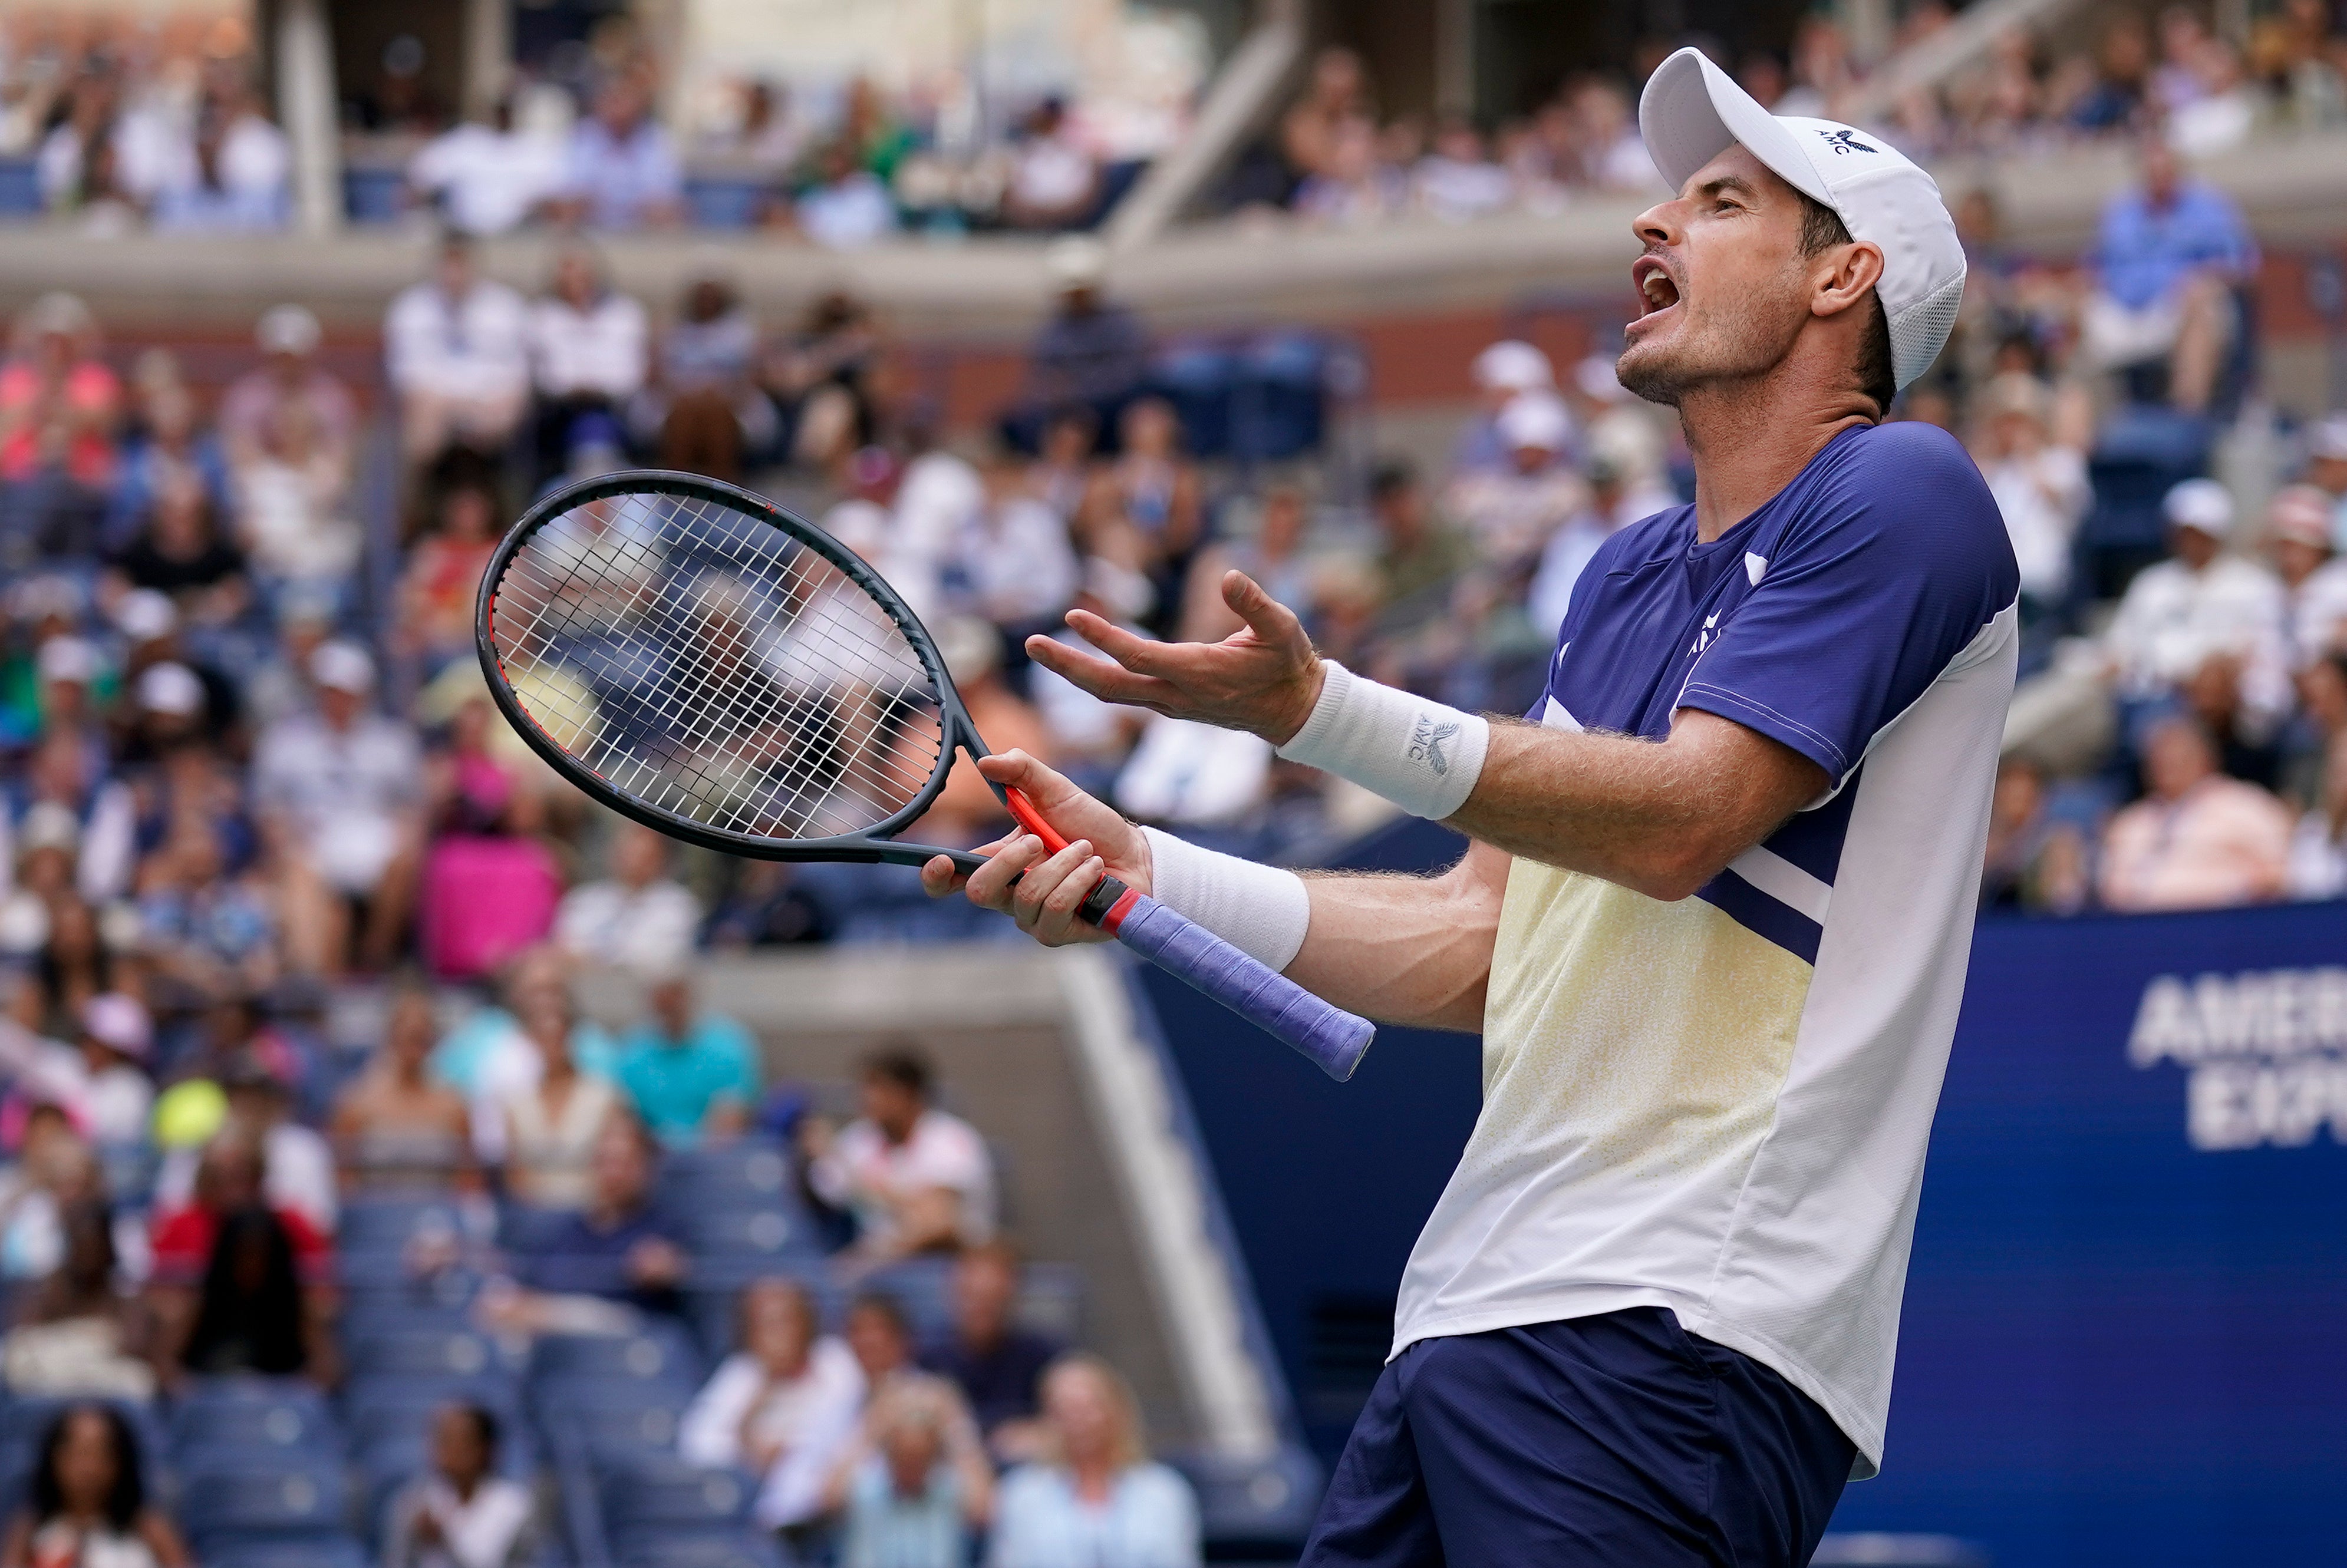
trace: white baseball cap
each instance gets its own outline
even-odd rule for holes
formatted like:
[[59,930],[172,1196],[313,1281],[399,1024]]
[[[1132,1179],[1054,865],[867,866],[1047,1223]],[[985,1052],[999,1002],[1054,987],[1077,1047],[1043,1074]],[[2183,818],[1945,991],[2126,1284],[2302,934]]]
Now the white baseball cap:
[[2219,482],[2208,478],[2194,478],[2180,482],[2168,491],[2161,506],[2167,521],[2175,527],[2189,528],[2220,539],[2229,533],[2234,519],[2234,505],[2229,493]]
[[200,680],[185,665],[169,661],[150,666],[140,677],[136,690],[139,705],[146,712],[183,718],[196,714],[203,705],[205,693]]
[[59,634],[41,642],[36,654],[36,672],[40,681],[87,685],[95,681],[103,666],[97,649],[86,639],[72,634]]
[[319,321],[312,312],[298,304],[280,304],[264,313],[256,325],[256,344],[265,354],[281,353],[304,357],[316,350],[322,335]]
[[1931,366],[1946,342],[1961,304],[1967,263],[1951,216],[1935,183],[1926,172],[1880,139],[1838,121],[1772,115],[1697,48],[1684,47],[1668,56],[1649,77],[1640,101],[1640,131],[1654,162],[1674,190],[1727,148],[1739,143],[1788,184],[1837,212],[1852,239],[1880,246],[1885,261],[1876,291],[1887,318],[1896,384],[1902,389]]
[[1503,445],[1511,450],[1531,448],[1555,453],[1563,451],[1571,436],[1571,417],[1563,402],[1551,393],[1527,393],[1512,399],[1501,411],[1496,421],[1497,432]]
[[2332,504],[2330,496],[2317,487],[2301,484],[2284,487],[2272,497],[2268,510],[2268,531],[2273,538],[2291,540],[2328,550],[2332,545]]
[[2314,428],[2311,444],[2311,453],[2314,457],[2338,461],[2347,461],[2347,413],[2332,415],[2320,422]]
[[1552,389],[1554,384],[1553,368],[1547,355],[1532,344],[1519,340],[1501,340],[1484,348],[1472,362],[1471,375],[1475,385],[1481,390],[1522,392]]
[[107,992],[90,997],[82,1006],[81,1018],[83,1032],[126,1057],[144,1060],[152,1046],[152,1026],[147,1009],[132,996],[118,992]]
[[170,635],[178,626],[179,617],[175,604],[168,596],[157,590],[141,589],[125,594],[118,602],[113,615],[117,626],[134,644],[155,641]]
[[320,686],[363,697],[373,691],[375,680],[374,661],[364,650],[349,641],[333,641],[321,644],[311,656],[309,669],[313,680]]

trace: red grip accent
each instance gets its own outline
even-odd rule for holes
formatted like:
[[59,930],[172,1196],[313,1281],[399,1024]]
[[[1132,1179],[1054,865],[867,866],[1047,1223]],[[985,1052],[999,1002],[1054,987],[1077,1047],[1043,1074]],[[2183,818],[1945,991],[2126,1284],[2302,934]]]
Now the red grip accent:
[[1141,897],[1138,890],[1128,887],[1111,907],[1100,922],[1101,928],[1112,937],[1117,934],[1123,921],[1130,914]]
[[1034,805],[1022,792],[1014,787],[1006,787],[1006,800],[1009,810],[1023,829],[1038,837],[1045,845],[1047,853],[1055,854],[1067,847],[1068,842],[1047,823]]

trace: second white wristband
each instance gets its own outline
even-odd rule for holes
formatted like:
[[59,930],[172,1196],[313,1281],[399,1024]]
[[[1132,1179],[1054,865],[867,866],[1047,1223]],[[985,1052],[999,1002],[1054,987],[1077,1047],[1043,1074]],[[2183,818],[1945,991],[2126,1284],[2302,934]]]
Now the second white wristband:
[[1206,849],[1154,828],[1143,827],[1152,855],[1152,896],[1277,972],[1284,970],[1303,945],[1309,921],[1309,896],[1303,880],[1293,872]]
[[1490,725],[1483,718],[1355,675],[1335,661],[1324,660],[1324,686],[1312,712],[1302,729],[1277,751],[1281,757],[1340,776],[1372,791],[1416,815],[1440,821],[1454,814],[1466,803],[1480,775],[1489,743]]

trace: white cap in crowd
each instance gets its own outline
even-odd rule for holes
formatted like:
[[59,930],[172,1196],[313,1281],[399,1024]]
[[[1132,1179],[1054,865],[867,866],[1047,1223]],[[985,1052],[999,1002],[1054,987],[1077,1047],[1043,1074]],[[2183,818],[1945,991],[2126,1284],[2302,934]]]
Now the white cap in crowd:
[[39,681],[87,685],[96,680],[103,665],[97,650],[90,641],[77,635],[62,634],[43,641],[36,653],[36,671]]
[[1504,340],[1491,344],[1478,354],[1470,367],[1473,384],[1484,392],[1522,392],[1547,390],[1554,386],[1553,368],[1547,355],[1532,344],[1519,340]]
[[1104,282],[1108,268],[1108,252],[1102,242],[1085,235],[1068,235],[1053,241],[1045,251],[1044,263],[1054,288],[1061,292],[1097,289]]
[[123,595],[115,607],[114,620],[118,630],[133,643],[144,643],[169,636],[177,628],[179,618],[176,607],[168,596],[153,589],[137,589]]
[[29,807],[19,825],[15,837],[15,853],[20,857],[43,849],[59,849],[72,855],[78,847],[81,827],[72,809],[57,802],[43,800]]
[[2332,501],[2326,492],[2314,486],[2301,484],[2285,487],[2275,494],[2269,504],[2268,530],[2274,538],[2292,540],[2327,549],[2332,546]]
[[1512,399],[1501,410],[1495,425],[1502,445],[1510,450],[1529,448],[1555,453],[1563,452],[1570,441],[1572,419],[1562,400],[1551,394],[1527,393]]
[[2311,441],[2311,456],[2320,459],[2347,462],[2347,413],[2332,414],[2314,426]]
[[1889,327],[1896,385],[1903,389],[1936,360],[1954,323],[1962,298],[1967,263],[1954,225],[1935,183],[1924,170],[1876,138],[1837,121],[1772,115],[1698,49],[1685,46],[1665,59],[1649,77],[1639,104],[1640,132],[1656,167],[1674,190],[1731,145],[1740,144],[1788,184],[1837,212],[1853,240],[1875,243],[1883,253],[1883,271],[1876,288]]
[[371,694],[376,679],[374,661],[364,650],[349,641],[337,640],[322,643],[312,655],[308,667],[313,680],[318,686],[358,696]]
[[89,997],[81,1009],[82,1032],[124,1056],[143,1061],[151,1048],[153,1029],[146,1008],[133,997],[118,992],[108,992]]
[[1635,396],[1619,382],[1615,358],[1600,354],[1593,354],[1577,362],[1573,372],[1574,384],[1582,395],[1595,403],[1610,405],[1631,401]]
[[2169,489],[2163,500],[2163,513],[2168,522],[2178,528],[2188,528],[2220,540],[2228,535],[2234,521],[2234,507],[2230,495],[2219,482],[2207,478],[2195,478],[2180,482]]
[[264,354],[283,354],[304,357],[315,351],[322,337],[321,325],[313,313],[299,304],[281,304],[263,313],[257,324],[255,337],[258,348]]
[[142,673],[137,686],[138,701],[142,711],[175,717],[189,717],[200,711],[205,698],[201,681],[185,665],[171,661],[154,664]]

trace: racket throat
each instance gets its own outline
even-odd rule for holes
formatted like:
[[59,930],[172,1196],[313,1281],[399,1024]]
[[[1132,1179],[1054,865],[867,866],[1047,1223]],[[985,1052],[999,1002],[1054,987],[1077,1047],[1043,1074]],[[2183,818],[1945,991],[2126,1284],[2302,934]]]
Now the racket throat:
[[1079,913],[1083,919],[1112,936],[1116,935],[1123,922],[1133,911],[1143,896],[1112,876],[1103,876],[1080,907]]

